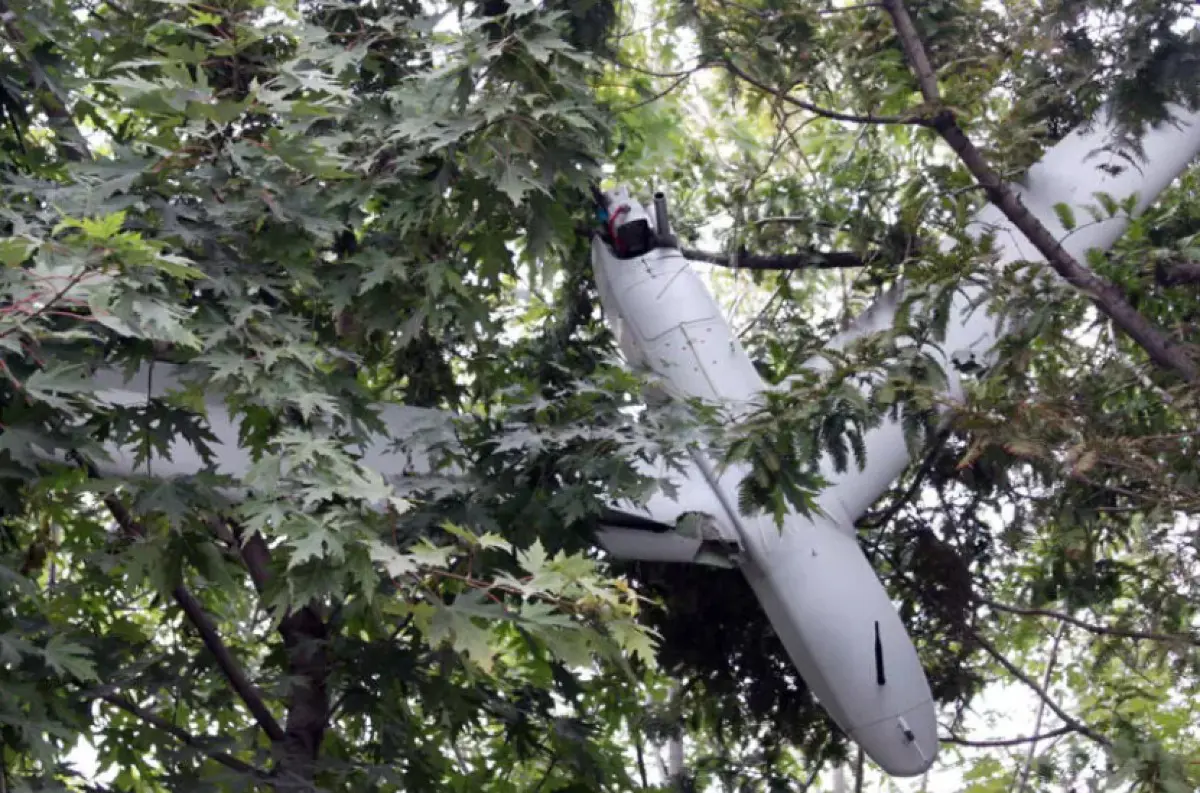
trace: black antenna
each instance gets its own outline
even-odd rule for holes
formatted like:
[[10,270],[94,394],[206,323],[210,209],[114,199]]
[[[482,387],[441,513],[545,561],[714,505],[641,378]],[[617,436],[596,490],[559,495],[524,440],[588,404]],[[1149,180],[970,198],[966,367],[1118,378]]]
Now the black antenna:
[[664,192],[656,191],[653,197],[653,205],[655,232],[655,247],[668,248],[678,248],[679,242],[671,232],[667,200]]
[[877,685],[881,686],[886,685],[886,678],[883,649],[880,632],[880,625],[877,620],[874,624],[874,649]]
[[661,191],[657,191],[653,197],[653,202],[655,222],[655,228],[658,236],[664,238],[670,236],[670,227],[666,195]]

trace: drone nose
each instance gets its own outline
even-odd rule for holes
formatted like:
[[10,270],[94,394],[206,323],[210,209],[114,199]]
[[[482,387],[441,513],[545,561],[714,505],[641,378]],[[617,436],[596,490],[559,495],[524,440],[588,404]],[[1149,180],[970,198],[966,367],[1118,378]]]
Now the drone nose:
[[889,775],[900,777],[909,777],[921,775],[930,767],[938,752],[938,743],[934,708],[931,700],[897,715],[850,730],[850,736]]

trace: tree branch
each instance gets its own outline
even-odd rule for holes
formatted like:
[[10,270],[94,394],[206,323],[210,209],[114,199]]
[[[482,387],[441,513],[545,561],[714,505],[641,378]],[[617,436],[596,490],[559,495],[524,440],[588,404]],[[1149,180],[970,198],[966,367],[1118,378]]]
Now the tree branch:
[[[1120,289],[1096,274],[1072,256],[1051,233],[1024,205],[1008,184],[1003,181],[961,129],[952,110],[940,109],[929,124],[956,153],[983,189],[991,202],[996,205],[1010,222],[1028,238],[1056,272],[1085,295],[1109,318],[1147,352],[1151,360],[1160,367],[1175,372],[1191,383],[1200,382],[1200,367],[1186,352],[1150,323],[1128,302]],[[917,31],[902,0],[884,0],[884,5],[893,20],[903,48],[915,73],[926,102],[936,107],[941,104],[935,75]]]
[[[1069,626],[1063,622],[1055,633],[1043,677],[1042,682],[1042,689],[1048,689],[1051,683],[1054,668],[1057,661],[1062,640],[1066,634]],[[1029,743],[1019,782],[1016,788],[1016,793],[1023,793],[1027,788],[1035,757],[1038,741],[1033,739]],[[1040,732],[1045,714],[1046,701],[1042,700],[1038,707],[1032,732],[1036,736]]]
[[817,14],[824,15],[835,14],[882,7],[882,3],[878,2],[869,2],[859,4],[818,10]]
[[325,731],[328,725],[330,710],[328,683],[331,666],[328,650],[329,628],[312,605],[290,613],[280,622],[279,630],[284,642],[289,676],[293,682],[288,693],[286,725],[284,729],[283,758],[287,768],[307,782],[313,778]]
[[21,51],[26,42],[25,34],[16,23],[16,14],[10,9],[6,0],[0,0],[0,23],[6,36],[11,43],[19,61],[28,73],[32,88],[41,87],[45,93],[40,104],[41,108],[63,139],[63,155],[70,161],[79,162],[90,157],[90,150],[86,140],[68,109],[65,99],[42,64],[34,57]]
[[644,741],[640,729],[634,728],[634,738],[636,757],[636,762],[641,783],[641,787],[644,791],[649,788],[648,777],[645,761],[644,750]]
[[[810,269],[834,269],[864,267],[869,265],[877,253],[864,257],[850,251],[823,252],[811,249],[791,254],[757,254],[742,252],[732,255],[690,248],[680,247],[681,255],[691,260],[728,268],[751,270],[769,270],[792,271]],[[597,235],[598,229],[591,225],[578,224],[575,230],[578,235],[589,239]]]
[[673,80],[666,88],[656,92],[632,104],[614,109],[615,114],[620,114],[630,112],[650,104],[663,98],[669,94],[691,77],[694,72],[687,72]]
[[681,253],[690,260],[703,262],[723,267],[750,270],[779,270],[834,269],[866,266],[867,262],[860,255],[847,251],[825,253],[810,250],[794,254],[778,254],[764,255],[744,253],[732,256],[687,248],[681,248]]
[[1158,262],[1155,271],[1155,277],[1158,284],[1165,287],[1192,284],[1200,284],[1200,262],[1182,262],[1172,263]]
[[1097,635],[1105,635],[1124,638],[1170,643],[1184,643],[1200,647],[1200,637],[1184,634],[1165,634],[1112,627],[1090,623],[1065,613],[1040,608],[1024,607],[1001,603],[987,598],[979,597],[977,601],[996,611],[1025,616],[1036,616],[1052,618]]
[[796,793],[807,793],[814,783],[823,766],[823,762],[819,761],[814,763],[807,776],[801,786],[797,789]]
[[128,699],[114,695],[105,695],[101,699],[111,705],[133,715],[147,724],[171,735],[185,745],[198,751],[210,759],[232,770],[260,778],[266,777],[263,771],[226,753],[214,750],[205,745],[204,741],[165,719],[145,709]]
[[989,641],[977,631],[969,629],[973,639],[1010,674],[1036,693],[1041,699],[1070,729],[1083,735],[1103,746],[1111,748],[1112,744],[1109,740],[1069,714],[1051,698],[1045,689],[1010,661]]
[[264,594],[269,583],[271,575],[270,568],[270,551],[261,533],[257,532],[247,538],[243,536],[240,528],[226,519],[217,523],[216,530],[220,537],[235,547],[246,567],[256,591],[260,596]]
[[938,738],[943,742],[962,746],[980,748],[998,748],[1018,746],[1058,737],[1077,732],[1073,726],[1064,726],[1044,733],[1007,739],[975,740],[962,738],[952,733]]
[[[331,713],[328,685],[330,662],[328,655],[328,626],[314,606],[310,605],[285,615],[277,626],[285,647],[288,675],[293,682],[288,694],[286,722],[282,732],[281,761],[282,767],[305,783],[312,779],[323,738]],[[243,559],[255,588],[262,595],[271,581],[270,551],[262,535],[257,532],[245,539],[237,527],[226,523]]]
[[540,793],[545,784],[558,764],[559,758],[556,753],[551,759],[550,763],[534,789],[533,793]]
[[896,116],[882,116],[871,114],[852,114],[826,109],[797,98],[786,92],[775,89],[751,75],[739,67],[730,59],[726,57],[724,64],[729,73],[784,102],[819,116],[834,120],[862,124],[890,124],[930,126],[932,120],[926,115],[916,111]]
[[920,91],[926,103],[931,107],[936,108],[940,106],[941,102],[936,73],[928,57],[918,32],[902,0],[883,0],[882,5],[892,19],[903,49],[914,71]]
[[[216,627],[197,599],[181,584],[172,590],[173,597],[198,632],[204,645],[212,654],[234,690],[243,701],[261,728],[273,742],[284,739],[284,732],[266,705],[261,692],[248,678],[238,662],[221,639]],[[109,495],[104,497],[103,502],[125,534],[131,537],[146,538],[145,530],[116,497]]]

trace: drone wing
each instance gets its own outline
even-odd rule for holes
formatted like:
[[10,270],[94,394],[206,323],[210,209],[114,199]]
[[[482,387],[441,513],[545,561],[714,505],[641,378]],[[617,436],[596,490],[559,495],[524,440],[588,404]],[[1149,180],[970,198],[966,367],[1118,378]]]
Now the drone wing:
[[[597,543],[612,557],[631,560],[690,563],[732,567],[741,546],[727,510],[693,462],[672,469],[664,462],[652,465],[639,461],[640,472],[665,484],[644,503],[616,501],[602,514],[597,531]],[[453,479],[457,471],[435,470],[427,450],[454,443],[453,414],[447,411],[386,404],[379,411],[381,421],[388,427],[390,438],[369,442],[358,448],[362,464],[395,483],[414,476],[440,475]],[[93,374],[94,395],[99,401],[127,407],[143,405],[186,387],[177,366],[164,363],[147,364],[131,374],[108,367]],[[193,475],[209,467],[195,447],[184,438],[174,438],[167,455],[155,457],[149,465],[139,466],[136,445],[111,442],[104,446],[110,459],[97,463],[102,474],[118,477],[145,475],[163,478]],[[214,439],[208,444],[215,458],[214,471],[236,481],[245,478],[254,462],[242,439],[240,428],[221,399],[208,399],[205,404],[206,423]]]

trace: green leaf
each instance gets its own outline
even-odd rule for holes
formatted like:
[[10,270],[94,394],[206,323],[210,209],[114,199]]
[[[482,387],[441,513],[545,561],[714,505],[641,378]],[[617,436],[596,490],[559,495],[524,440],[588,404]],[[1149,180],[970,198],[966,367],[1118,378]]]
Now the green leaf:
[[15,666],[21,663],[23,656],[37,654],[37,648],[17,634],[11,632],[7,633],[0,633],[0,661],[7,665]]
[[521,206],[525,194],[530,190],[531,186],[522,170],[510,164],[505,164],[502,174],[497,184],[497,188],[508,197],[513,206]]
[[155,268],[172,276],[187,280],[197,280],[205,278],[206,274],[201,270],[195,267],[191,261],[183,257],[171,254],[157,254],[152,261]]
[[399,553],[395,548],[373,540],[369,545],[370,556],[373,561],[383,565],[391,577],[400,578],[419,571],[420,563],[412,556]]
[[498,549],[513,553],[513,547],[511,543],[502,537],[494,533],[487,532],[476,537],[476,541],[480,548],[487,550]]
[[585,631],[576,629],[547,629],[536,632],[537,637],[546,644],[551,653],[565,664],[581,669],[592,667],[593,657],[593,648]]
[[485,671],[491,671],[496,651],[492,646],[492,638],[489,631],[479,626],[468,616],[452,607],[439,606],[432,617],[429,628],[428,639],[432,644],[448,643],[455,651],[463,654]]
[[95,681],[99,679],[89,653],[85,647],[71,642],[66,639],[59,633],[51,636],[43,651],[44,658],[47,665],[57,673],[68,675],[82,682]]
[[656,650],[654,639],[647,629],[632,621],[626,620],[614,620],[607,624],[608,631],[621,649],[647,664],[653,664]]
[[426,539],[422,539],[407,555],[413,562],[424,567],[441,568],[447,567],[451,558],[458,550],[452,546],[435,546]]
[[548,561],[548,557],[545,548],[542,544],[540,539],[536,540],[526,549],[517,552],[517,556],[519,563],[524,570],[532,575],[536,575],[542,572],[546,568]]
[[0,239],[0,260],[6,267],[18,267],[28,259],[32,252],[40,247],[40,243],[34,240],[9,237],[11,238]]
[[1073,230],[1076,225],[1075,216],[1073,211],[1069,204],[1060,202],[1054,205],[1053,209],[1058,219],[1064,230],[1069,231]]
[[288,569],[293,569],[310,560],[323,560],[327,557],[340,558],[343,551],[343,543],[333,534],[320,526],[299,537],[290,539],[287,544],[292,548],[292,553],[288,563]]
[[67,409],[68,403],[57,396],[62,395],[92,394],[95,390],[95,384],[86,368],[81,365],[70,364],[57,366],[52,369],[40,369],[29,376],[23,384],[24,390],[30,397],[47,403],[61,409]]

